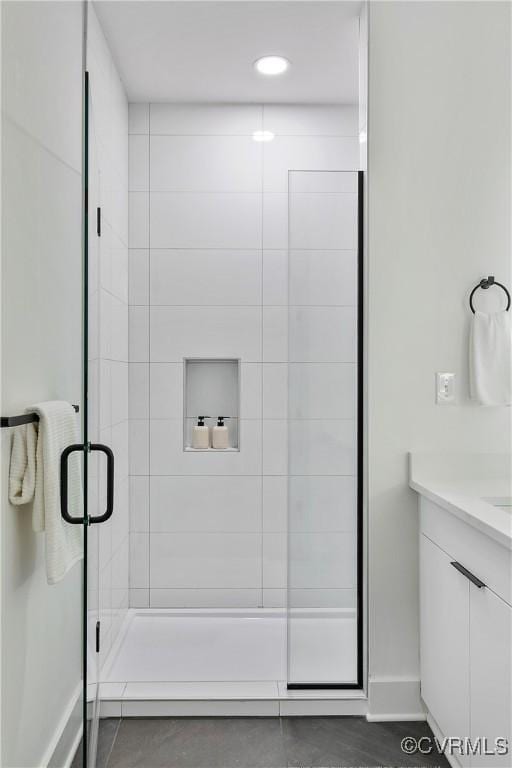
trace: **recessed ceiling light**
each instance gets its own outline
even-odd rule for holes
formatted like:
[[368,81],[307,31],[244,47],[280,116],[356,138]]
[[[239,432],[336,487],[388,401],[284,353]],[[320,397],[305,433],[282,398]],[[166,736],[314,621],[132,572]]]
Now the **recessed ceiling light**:
[[253,140],[257,142],[268,142],[274,139],[275,135],[272,131],[266,130],[258,130],[253,132]]
[[257,71],[265,75],[278,75],[283,73],[288,69],[290,62],[285,58],[281,56],[272,55],[259,58],[254,65]]

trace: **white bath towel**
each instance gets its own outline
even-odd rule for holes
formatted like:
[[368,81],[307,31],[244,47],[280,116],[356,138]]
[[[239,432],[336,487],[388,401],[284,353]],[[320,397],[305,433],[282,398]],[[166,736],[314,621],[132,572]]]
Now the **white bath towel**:
[[485,313],[477,311],[473,315],[470,339],[470,379],[471,397],[481,405],[490,406],[509,406],[512,402],[512,341],[510,312],[504,311],[493,313]]
[[[32,526],[34,531],[45,531],[46,572],[48,584],[54,584],[61,580],[71,567],[83,557],[83,543],[82,526],[68,524],[61,518],[60,501],[60,460],[63,449],[69,445],[78,442],[77,418],[73,408],[69,403],[61,401],[52,401],[35,404],[26,410],[39,414],[39,422],[16,428],[13,439],[9,480],[9,497],[12,504],[19,505],[33,501],[32,514]],[[71,516],[83,516],[83,504],[79,453],[72,453],[68,461],[68,510]]]

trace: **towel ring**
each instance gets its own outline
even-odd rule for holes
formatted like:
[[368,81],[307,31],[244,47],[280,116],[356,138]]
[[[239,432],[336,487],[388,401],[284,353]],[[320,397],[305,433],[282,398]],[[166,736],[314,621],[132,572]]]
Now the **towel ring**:
[[483,279],[475,286],[471,292],[469,299],[469,304],[472,312],[475,313],[475,310],[473,304],[473,297],[476,291],[480,288],[486,290],[490,287],[494,285],[500,287],[505,293],[507,297],[507,302],[506,311],[509,311],[511,304],[511,297],[509,292],[505,285],[495,280],[494,276],[489,276]]

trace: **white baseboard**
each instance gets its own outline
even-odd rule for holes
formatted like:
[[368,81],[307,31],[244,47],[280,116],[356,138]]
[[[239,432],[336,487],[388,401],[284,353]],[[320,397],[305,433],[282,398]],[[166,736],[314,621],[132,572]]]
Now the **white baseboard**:
[[420,695],[420,679],[404,678],[373,678],[369,679],[368,688],[368,712],[366,716],[368,721],[417,721],[426,720],[426,713]]

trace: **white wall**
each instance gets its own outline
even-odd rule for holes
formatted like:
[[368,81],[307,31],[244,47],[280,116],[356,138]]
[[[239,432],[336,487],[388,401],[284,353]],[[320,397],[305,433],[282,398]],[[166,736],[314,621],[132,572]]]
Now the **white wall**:
[[[250,105],[196,105],[134,104],[130,106],[130,286],[131,606],[284,606],[286,581],[287,385],[287,323],[288,169],[353,169],[359,166],[357,108]],[[219,455],[182,453],[182,358],[199,357],[240,357],[242,361],[241,452]],[[254,143],[252,132],[263,129],[275,132],[274,142]]]
[[[407,452],[413,450],[495,452],[510,450],[510,412],[503,408],[477,408],[468,401],[467,350],[469,292],[482,276],[493,274],[510,287],[510,5],[506,3],[375,2],[370,7],[369,46],[369,153],[368,196],[369,218],[368,268],[369,278],[369,646],[370,710],[377,714],[418,712],[418,590],[417,499],[407,486]],[[455,371],[458,381],[458,403],[454,408],[434,405],[434,371]]]
[[[90,528],[89,604],[90,640],[94,644],[94,629],[99,601],[99,616],[101,623],[101,665],[104,662],[117,635],[128,607],[129,513],[128,482],[128,132],[128,106],[125,92],[94,10],[89,3],[87,50],[87,65],[90,89],[89,182],[90,227],[89,232],[89,361],[90,439],[112,447],[115,457],[115,479],[114,514],[109,522]],[[105,474],[97,468],[104,468],[105,457],[99,455],[91,459],[90,496],[92,514],[102,514],[105,496]],[[96,209],[99,205],[102,217],[101,236],[97,236]]]
[[[2,205],[2,414],[20,414],[29,404],[46,399],[64,399],[74,403],[81,403],[81,287],[82,8],[80,3],[25,3],[2,3]],[[81,565],[76,565],[59,584],[50,587],[46,581],[44,535],[32,532],[30,509],[12,508],[7,501],[7,481],[12,431],[1,430],[1,500],[0,504],[2,608],[2,766],[45,766],[60,733],[61,719],[78,693],[81,675]]]

